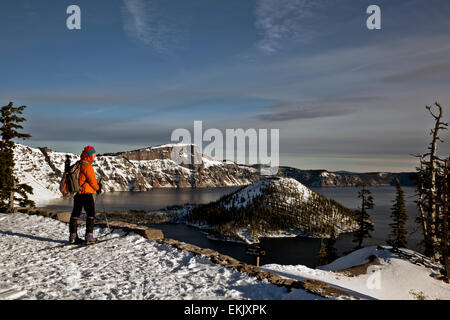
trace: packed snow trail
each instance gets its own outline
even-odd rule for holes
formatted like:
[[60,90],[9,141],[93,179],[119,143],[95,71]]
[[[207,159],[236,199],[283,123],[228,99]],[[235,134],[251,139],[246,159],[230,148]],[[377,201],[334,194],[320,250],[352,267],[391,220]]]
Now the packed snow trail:
[[[225,267],[214,264],[208,259],[145,239],[133,233],[123,237],[123,232],[117,231],[107,237],[118,237],[106,242],[74,250],[64,247],[53,250],[41,250],[50,246],[57,246],[68,240],[68,226],[62,222],[39,216],[20,214],[0,214],[0,291],[0,299],[186,299],[316,299],[321,298],[301,290],[293,290],[289,293],[286,288],[281,288]],[[107,233],[107,229],[95,228],[95,237]],[[83,235],[84,229],[80,228],[79,233]]]

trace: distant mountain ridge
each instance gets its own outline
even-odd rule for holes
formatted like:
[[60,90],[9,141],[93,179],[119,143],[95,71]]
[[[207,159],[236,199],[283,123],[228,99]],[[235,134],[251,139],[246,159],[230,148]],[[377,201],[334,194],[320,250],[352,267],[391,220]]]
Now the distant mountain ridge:
[[[145,191],[155,188],[197,188],[243,186],[248,185],[261,179],[260,172],[258,166],[239,165],[230,161],[218,161],[198,152],[194,152],[196,165],[181,164],[172,160],[174,155],[180,160],[187,160],[191,153],[191,147],[198,151],[197,147],[193,145],[168,144],[118,153],[99,155],[93,163],[98,179],[102,179],[104,191]],[[60,194],[58,190],[66,156],[71,157],[72,164],[79,159],[79,155],[68,153],[56,152],[46,148],[33,148],[16,143],[14,154],[16,166],[15,170],[20,182],[30,184],[36,190],[32,200],[59,198]],[[335,173],[324,170],[304,170],[288,167],[280,167],[278,176],[294,179],[308,187],[346,187],[353,186],[360,181],[366,182],[367,186],[386,186],[394,184],[395,178],[399,178],[402,185],[413,186],[415,182],[410,178],[416,173]]]
[[[395,186],[395,181],[398,177],[402,186],[416,186],[414,178],[418,175],[416,172],[404,172],[400,173],[382,172],[371,172],[363,173],[351,172],[342,170],[333,172],[324,169],[314,170],[306,170],[290,167],[280,166],[277,176],[295,179],[308,187],[353,187],[359,182],[363,182],[370,186]],[[105,154],[111,156],[119,156],[138,161],[147,160],[165,159],[169,160],[172,159],[172,153],[175,147],[191,148],[191,145],[168,144],[158,146],[117,153]],[[197,162],[201,162],[208,167],[212,165],[235,164],[232,162],[223,162],[215,160],[205,155],[201,155],[199,148],[197,146],[193,146],[195,150],[194,154],[197,156]],[[253,173],[259,177],[259,173],[260,165],[246,166],[248,165],[238,165],[242,168],[252,168],[258,170]],[[180,165],[190,169],[190,165]]]
[[[245,166],[240,166],[231,162],[222,163],[200,154],[200,164],[192,166],[177,163],[171,160],[171,153],[175,145],[168,145],[109,155],[99,155],[92,164],[98,179],[102,181],[104,191],[146,191],[155,188],[192,188],[225,187],[248,185],[260,179],[257,169]],[[14,151],[15,171],[20,183],[26,183],[34,187],[35,193],[31,198],[36,201],[43,200],[48,200],[60,197],[59,184],[64,168],[65,157],[70,156],[72,164],[79,159],[79,155],[69,153],[55,152],[47,148],[33,148],[16,143]],[[187,158],[189,145],[176,149],[179,158]]]
[[278,176],[293,178],[309,187],[354,187],[359,182],[363,182],[370,186],[395,186],[395,180],[398,178],[402,186],[408,186],[412,187],[416,185],[415,178],[418,174],[414,172],[391,173],[387,172],[352,173],[340,171],[332,172],[325,170],[305,170],[289,167],[280,167],[279,169]]

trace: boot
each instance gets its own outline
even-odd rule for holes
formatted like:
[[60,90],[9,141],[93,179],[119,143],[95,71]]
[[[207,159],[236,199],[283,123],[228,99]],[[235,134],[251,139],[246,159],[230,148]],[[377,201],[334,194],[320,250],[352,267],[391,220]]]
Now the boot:
[[95,240],[93,236],[94,222],[94,217],[92,217],[88,216],[86,220],[86,234],[85,238],[86,244],[89,244],[95,242]]
[[69,239],[69,243],[72,244],[79,244],[83,242],[82,239],[79,238],[77,234],[78,233],[70,233]]
[[93,235],[93,233],[86,233],[85,241],[87,245],[92,244],[96,242],[96,240]]

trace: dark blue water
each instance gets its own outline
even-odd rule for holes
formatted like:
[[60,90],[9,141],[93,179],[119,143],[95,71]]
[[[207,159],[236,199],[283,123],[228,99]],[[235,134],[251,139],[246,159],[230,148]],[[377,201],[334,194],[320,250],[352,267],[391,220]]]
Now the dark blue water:
[[[372,193],[375,203],[375,207],[369,213],[374,223],[374,230],[371,234],[372,238],[365,240],[365,244],[372,245],[384,244],[391,230],[389,224],[392,223],[391,214],[391,208],[396,195],[396,191],[395,187],[374,187],[369,189]],[[416,199],[414,187],[402,187],[405,194],[406,207],[409,218],[406,226],[409,232],[408,248],[418,251],[422,251],[420,244],[422,237],[421,229],[417,230],[418,226],[415,222],[417,214],[417,208],[414,202]],[[353,209],[361,208],[361,200],[357,197],[358,189],[354,188],[312,188],[328,198],[333,199],[346,206]],[[339,237],[338,246],[346,250],[346,236]]]
[[[167,206],[182,205],[189,203],[198,204],[205,204],[217,200],[222,196],[230,193],[238,189],[238,187],[230,187],[226,188],[211,188],[191,189],[159,188],[144,192],[110,192],[95,196],[97,209],[102,210],[104,209],[109,211],[146,210],[148,211],[166,208]],[[45,208],[63,210],[72,210],[73,203],[71,198],[62,198],[49,201],[45,206]]]
[[[150,210],[162,208],[172,205],[182,205],[186,203],[206,203],[216,200],[225,194],[233,192],[237,188],[214,188],[210,189],[155,189],[148,192],[120,192],[103,194],[103,204],[97,199],[97,207],[104,205],[106,210]],[[320,239],[298,238],[262,239],[261,244],[267,251],[267,256],[261,258],[261,264],[273,263],[289,265],[301,264],[312,267],[317,266],[317,257],[320,247]],[[203,232],[195,228],[180,224],[164,224],[154,226],[163,230],[165,236],[202,247],[209,248],[248,263],[253,263],[255,258],[245,255],[245,244],[209,240]],[[375,227],[371,238],[365,240],[364,245],[381,245],[385,243],[390,231],[389,227],[392,202],[395,198],[395,187],[374,187],[370,189],[375,201],[375,208],[369,211]],[[333,199],[350,208],[356,209],[360,204],[356,188],[312,188],[316,191],[329,198]],[[413,232],[417,226],[414,222],[417,211],[414,202],[414,188],[404,187],[408,213],[410,218],[407,225],[409,232]],[[337,244],[338,253],[343,254],[355,246],[352,234],[345,234],[338,237]],[[418,231],[409,237],[408,247],[417,251],[422,251],[419,245],[422,233]],[[49,203],[47,207],[61,209],[70,210],[72,206],[71,200],[62,199]]]

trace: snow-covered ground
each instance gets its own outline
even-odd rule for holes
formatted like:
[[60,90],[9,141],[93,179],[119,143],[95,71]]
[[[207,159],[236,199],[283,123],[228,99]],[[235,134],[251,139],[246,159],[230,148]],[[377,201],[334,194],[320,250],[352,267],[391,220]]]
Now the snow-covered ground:
[[[14,298],[31,299],[240,299],[316,299],[320,298],[300,290],[294,290],[289,293],[286,288],[280,288],[269,283],[212,263],[209,259],[191,254],[132,234],[89,247],[70,250],[66,247],[50,250],[40,250],[48,247],[57,246],[65,242],[68,236],[68,225],[49,218],[19,214],[0,214],[0,291],[0,299]],[[96,235],[107,233],[106,229],[95,229]],[[116,232],[110,237],[118,237],[122,233]],[[85,231],[79,230],[80,236]]]
[[[68,234],[68,225],[49,218],[19,214],[0,214],[0,295],[0,299],[220,299],[319,299],[319,297],[298,289],[288,292],[286,288],[281,288],[225,267],[214,264],[208,259],[145,239],[135,234],[125,235],[118,231],[107,237],[114,239],[89,247],[70,250],[70,247],[42,250],[60,245],[66,241]],[[363,299],[450,299],[450,285],[434,278],[438,274],[435,268],[415,264],[387,250],[379,250],[375,247],[368,247],[352,253],[318,269],[313,269],[300,265],[294,266],[266,265],[261,268],[288,278],[299,280],[310,279],[319,280],[348,292]],[[371,255],[377,256],[382,263],[367,274],[351,277],[328,270],[339,270],[366,263]],[[107,229],[95,229],[96,236],[107,233]],[[411,255],[419,255],[409,250]],[[79,233],[85,231],[80,228]]]
[[[436,268],[432,268],[432,262],[429,267],[413,264],[409,260],[387,250],[379,249],[375,247],[366,247],[334,261],[328,265],[313,269],[300,265],[295,266],[267,265],[263,267],[266,271],[273,272],[281,276],[298,280],[310,279],[323,281],[332,286],[338,287],[361,298],[372,299],[395,300],[435,299],[450,300],[450,285],[434,278],[439,274]],[[369,267],[367,274],[351,277],[336,273],[330,270],[341,270],[369,262],[368,257],[376,255],[382,264]],[[404,253],[415,256],[424,257],[413,251],[404,249]]]

